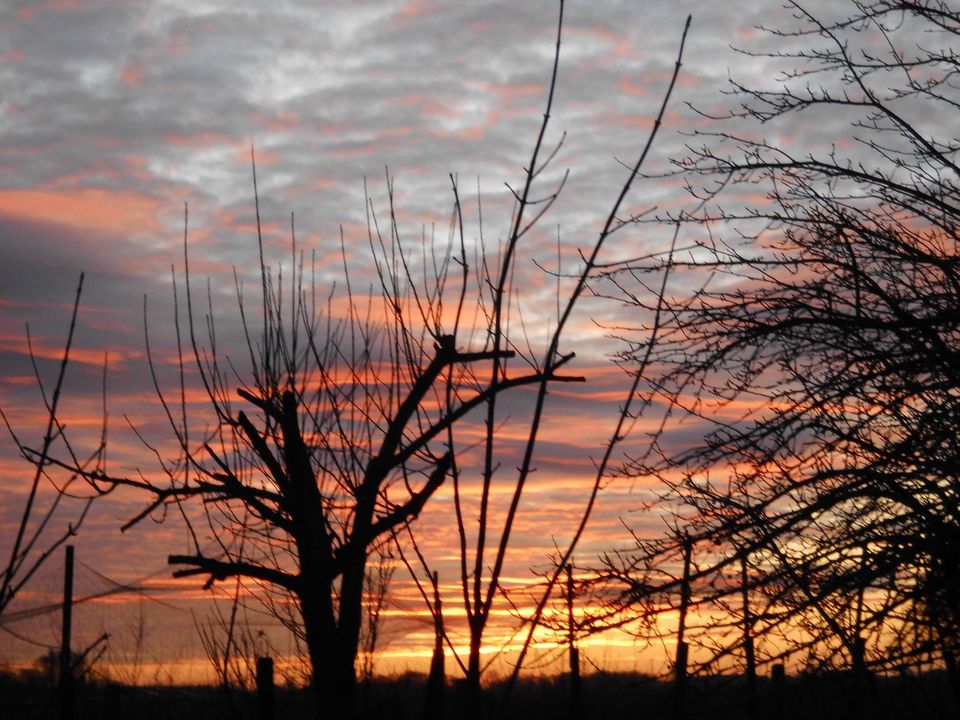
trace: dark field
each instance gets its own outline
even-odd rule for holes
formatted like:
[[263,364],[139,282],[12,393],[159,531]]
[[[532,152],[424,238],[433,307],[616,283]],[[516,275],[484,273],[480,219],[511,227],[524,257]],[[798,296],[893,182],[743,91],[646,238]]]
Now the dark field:
[[[946,674],[930,673],[920,676],[874,677],[859,689],[846,674],[791,677],[780,690],[767,679],[759,683],[756,718],[817,720],[862,718],[871,720],[960,717],[960,708],[954,703]],[[133,687],[87,684],[77,688],[76,720],[135,718],[139,720],[257,720],[259,716],[256,694],[205,687]],[[672,687],[660,681],[634,675],[591,676],[583,680],[583,720],[602,720],[607,718],[668,719],[676,717]],[[565,677],[522,680],[513,692],[509,705],[496,713],[504,688],[496,683],[487,689],[485,716],[526,720],[574,718]],[[725,677],[690,680],[685,718],[692,720],[703,718],[732,719],[749,718],[745,689],[741,678]],[[425,685],[423,676],[407,675],[396,678],[376,680],[365,692],[363,718],[424,719],[423,701]],[[0,679],[0,717],[4,720],[60,718],[56,689],[6,676]],[[274,719],[314,717],[311,694],[307,691],[277,688]],[[457,719],[457,687],[447,685],[444,718]]]

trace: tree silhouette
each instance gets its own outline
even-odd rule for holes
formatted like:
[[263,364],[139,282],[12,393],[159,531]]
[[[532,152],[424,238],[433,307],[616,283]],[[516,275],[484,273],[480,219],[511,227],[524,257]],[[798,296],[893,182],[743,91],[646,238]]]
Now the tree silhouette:
[[[0,415],[19,453],[33,468],[33,476],[11,540],[8,560],[0,571],[0,619],[16,596],[48,559],[79,530],[97,493],[87,486],[80,490],[85,474],[98,471],[102,467],[106,421],[99,445],[86,458],[78,459],[66,439],[59,415],[61,396],[76,329],[84,278],[81,273],[75,297],[70,323],[53,387],[45,384],[33,347],[29,326],[27,330],[27,342],[36,380],[46,412],[46,427],[39,447],[35,448],[16,431],[6,413],[0,407]],[[66,452],[72,455],[76,470],[55,478],[57,469],[50,461],[51,453]],[[65,520],[65,511],[72,514]]]
[[[750,563],[749,590],[768,607],[749,616],[755,633],[779,633],[789,653],[803,651],[814,666],[889,669],[932,665],[948,668],[959,701],[956,544],[960,531],[960,450],[958,446],[960,303],[958,138],[948,123],[960,103],[957,91],[960,12],[945,2],[880,0],[824,9],[831,19],[816,16],[799,2],[788,3],[797,25],[773,32],[776,50],[752,55],[787,68],[772,87],[732,83],[733,113],[703,113],[720,130],[697,133],[675,173],[686,180],[698,204],[675,217],[687,233],[668,261],[696,292],[673,300],[655,357],[667,370],[649,392],[708,428],[704,442],[638,458],[632,472],[659,474],[676,511],[675,523],[708,548],[699,579],[707,601],[736,597],[740,583],[718,584],[715,578],[724,573],[735,579],[740,559]],[[660,553],[676,559],[676,545],[665,541],[610,560],[625,604],[644,602],[676,584],[650,575]],[[667,258],[646,257],[627,264],[634,277],[663,268]],[[612,278],[623,286],[629,277],[622,268]],[[638,308],[651,306],[636,292]]]
[[[569,520],[570,537],[556,549],[555,566],[534,584],[522,602],[510,597],[504,578],[525,491],[536,467],[541,425],[547,416],[546,402],[553,374],[541,372],[541,368],[559,367],[573,358],[573,354],[560,354],[561,341],[580,297],[591,293],[590,282],[601,265],[601,254],[612,235],[634,225],[642,215],[624,215],[624,206],[657,137],[681,67],[690,17],[686,22],[681,35],[676,61],[652,128],[623,181],[594,238],[578,250],[579,267],[568,275],[556,270],[557,278],[569,280],[568,290],[557,290],[555,319],[543,348],[537,348],[528,341],[523,352],[508,335],[506,317],[517,298],[511,271],[519,247],[560,194],[569,171],[548,191],[540,190],[544,174],[560,147],[545,151],[544,142],[551,116],[560,60],[564,5],[561,0],[553,67],[543,118],[520,188],[511,191],[516,202],[500,266],[486,282],[490,312],[488,333],[494,350],[503,347],[517,348],[517,357],[538,375],[528,413],[515,421],[509,432],[520,445],[520,461],[513,467],[512,451],[500,438],[502,412],[497,407],[498,393],[490,392],[483,408],[482,440],[477,443],[475,432],[459,433],[455,423],[447,427],[447,446],[452,450],[450,471],[453,481],[456,530],[459,547],[458,599],[465,611],[468,639],[466,653],[461,653],[447,637],[447,644],[465,677],[457,713],[466,718],[479,718],[485,714],[481,688],[484,674],[506,649],[502,647],[483,661],[488,623],[497,608],[515,612],[520,624],[513,638],[519,646],[500,703],[506,703],[534,643],[536,629],[547,626],[543,617],[563,571],[584,532],[615,452],[643,407],[635,401],[638,386],[646,379],[646,364],[630,369],[632,380],[610,428],[610,436],[598,452],[592,477],[584,477],[585,496],[580,513]],[[417,546],[415,532],[411,534],[420,566],[405,560],[436,620],[438,612],[425,588],[433,572]],[[491,387],[500,387],[509,378],[507,359],[495,352],[490,369]],[[469,497],[459,489],[471,469],[480,472],[479,497]],[[467,467],[459,458],[476,443],[482,452],[482,462],[478,468]],[[458,187],[454,181],[456,231],[462,242],[464,235],[463,216]],[[659,291],[662,295],[670,272],[663,272]],[[496,514],[494,509],[497,498],[506,498]],[[531,608],[519,613],[518,603]],[[562,379],[583,381],[582,376]]]
[[[160,461],[164,481],[97,470],[86,475],[103,490],[124,485],[152,494],[153,500],[123,528],[170,508],[182,508],[194,552],[170,555],[176,576],[207,575],[208,583],[238,576],[270,588],[264,601],[304,639],[321,708],[336,718],[353,712],[355,670],[364,606],[364,582],[369,554],[416,517],[449,474],[453,455],[443,447],[447,428],[495,395],[536,382],[570,380],[557,372],[572,356],[556,356],[549,365],[501,376],[496,384],[474,370],[479,362],[514,357],[514,350],[484,346],[484,333],[466,334],[463,343],[481,342],[475,351],[457,345],[469,308],[476,314],[468,323],[483,319],[481,303],[466,301],[472,287],[484,287],[484,279],[447,274],[451,267],[468,267],[467,257],[436,249],[427,260],[439,261],[431,278],[415,278],[393,219],[387,237],[381,234],[371,214],[370,248],[377,270],[379,297],[372,301],[356,297],[345,269],[346,310],[339,316],[331,301],[322,308],[307,280],[303,254],[295,257],[287,286],[269,266],[262,264],[262,331],[257,335],[248,327],[245,300],[237,294],[251,372],[237,387],[233,359],[218,348],[212,306],[203,318],[209,331],[204,345],[198,337],[190,275],[186,269],[186,328],[196,375],[217,421],[212,431],[195,431],[201,423],[187,403],[186,361],[182,362],[180,397],[170,401],[155,373],[154,384],[176,440],[176,455]],[[188,500],[201,503],[203,514],[200,518],[184,507]]]
[[[468,624],[469,642],[465,660],[457,656],[465,675],[467,689],[464,710],[468,718],[481,716],[481,677],[492,661],[480,662],[485,630],[498,601],[515,604],[506,597],[501,582],[523,494],[531,475],[536,471],[536,452],[550,377],[545,375],[537,382],[532,411],[516,431],[523,447],[521,459],[514,472],[505,471],[497,435],[497,397],[492,393],[486,404],[482,445],[483,453],[479,501],[474,508],[459,491],[454,495],[460,556],[460,592]],[[590,245],[579,250],[580,268],[570,275],[571,284],[565,298],[557,297],[557,317],[547,344],[538,358],[531,349],[524,358],[533,368],[550,367],[558,358],[565,363],[568,356],[559,356],[561,339],[579,298],[587,291],[600,263],[601,254],[611,236],[636,222],[637,216],[623,217],[623,206],[657,137],[681,67],[685,40],[690,24],[689,16],[681,34],[676,62],[652,128]],[[632,371],[633,381],[611,426],[609,439],[599,453],[593,478],[583,478],[590,490],[579,518],[572,521],[569,541],[556,552],[556,565],[537,586],[529,600],[532,610],[521,619],[526,626],[517,659],[509,676],[507,695],[512,690],[557,583],[584,531],[616,447],[623,439],[626,427],[639,411],[633,397],[648,368],[643,363]],[[542,144],[550,120],[560,58],[564,5],[561,1],[553,70],[542,122],[521,189],[514,194],[517,200],[507,244],[508,262],[519,242],[542,217],[544,203],[548,208],[562,191],[563,181],[542,199],[533,198],[538,179],[556,154],[556,149],[542,161]],[[507,343],[502,318],[510,293],[507,271],[509,266],[504,264],[492,291],[494,349]],[[509,498],[502,521],[494,518],[491,509],[495,488]],[[496,354],[490,371],[496,385],[505,379],[506,365]],[[452,471],[457,490],[462,473],[454,451]],[[469,444],[455,438],[455,428],[450,426],[449,447]],[[669,273],[665,272],[660,288],[662,294]]]

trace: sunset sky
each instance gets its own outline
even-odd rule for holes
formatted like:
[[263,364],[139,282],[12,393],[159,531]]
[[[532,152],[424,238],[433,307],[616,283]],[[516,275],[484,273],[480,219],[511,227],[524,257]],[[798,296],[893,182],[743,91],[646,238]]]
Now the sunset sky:
[[[183,211],[189,204],[191,271],[198,286],[208,277],[229,325],[235,265],[246,278],[255,269],[256,241],[249,147],[254,144],[268,264],[284,262],[289,250],[290,213],[295,213],[298,244],[317,250],[320,283],[338,276],[341,227],[354,280],[364,284],[374,279],[367,254],[364,186],[377,207],[385,208],[385,167],[394,179],[400,222],[412,244],[433,226],[446,238],[452,200],[449,173],[457,176],[472,208],[481,189],[485,236],[493,243],[507,233],[511,199],[504,183],[519,185],[544,106],[555,38],[557,2],[461,2],[439,0],[265,3],[212,0],[12,0],[0,11],[0,406],[27,443],[41,441],[44,413],[27,352],[25,326],[28,322],[43,379],[52,383],[80,271],[86,272],[77,336],[63,402],[63,416],[76,437],[96,438],[101,416],[100,378],[105,352],[108,356],[107,393],[112,467],[132,472],[152,461],[123,418],[165,440],[145,359],[143,305],[145,297],[161,382],[175,382],[171,265],[182,283]],[[791,16],[778,0],[713,1],[569,0],[566,11],[557,93],[548,143],[567,135],[554,167],[572,171],[563,196],[520,253],[519,267],[532,291],[550,293],[551,283],[531,260],[555,267],[557,235],[568,267],[593,239],[643,142],[669,80],[686,15],[693,16],[683,68],[648,170],[664,169],[696,130],[713,127],[685,104],[716,112],[730,102],[721,93],[730,74],[751,85],[771,83],[772,68],[730,49],[767,47],[755,25],[790,26]],[[539,473],[526,499],[508,575],[522,585],[568,534],[589,487],[593,464],[612,428],[627,380],[604,356],[618,349],[593,322],[629,321],[620,306],[587,302],[564,346],[579,355],[572,371],[589,377],[585,388],[554,393],[540,451]],[[173,517],[148,519],[123,535],[119,526],[143,508],[143,497],[121,493],[97,501],[74,544],[85,565],[119,582],[168,583],[167,554],[188,549],[183,528]],[[202,663],[188,609],[209,603],[196,579],[163,596],[150,636],[157,662]],[[605,490],[587,536],[575,555],[587,565],[599,551],[628,542],[620,518],[653,532],[663,525],[657,513],[631,517],[647,490],[641,484],[614,483]],[[424,666],[410,654],[430,647],[429,629],[408,619],[421,609],[402,568],[396,573],[385,652],[391,669]],[[0,443],[0,557],[6,558],[31,474],[6,435]],[[448,611],[456,616],[452,538],[449,496],[422,516],[424,546],[450,584]],[[587,651],[598,663],[639,670],[657,669],[660,656],[640,655],[627,638],[599,637]],[[688,201],[676,183],[638,183],[627,207],[672,209]],[[620,233],[604,260],[637,256],[662,242],[654,230]],[[43,653],[41,648],[3,641],[0,662],[22,662]],[[38,591],[50,591],[57,579],[52,571],[38,578]],[[137,596],[129,596],[124,623],[136,616]],[[815,12],[833,4],[814,0],[804,4]],[[49,643],[50,628],[28,631]],[[681,426],[677,443],[697,431]],[[105,623],[103,609],[86,631]],[[642,421],[632,442],[642,445]]]

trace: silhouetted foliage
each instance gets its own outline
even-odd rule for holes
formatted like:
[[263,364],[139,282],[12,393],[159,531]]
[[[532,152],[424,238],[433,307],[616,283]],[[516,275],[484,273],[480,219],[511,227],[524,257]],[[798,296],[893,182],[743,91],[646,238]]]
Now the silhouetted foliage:
[[[960,11],[946,2],[881,0],[835,4],[816,17],[799,3],[788,3],[797,24],[773,32],[775,51],[750,55],[787,69],[772,83],[759,88],[732,82],[733,112],[708,114],[718,131],[696,133],[678,167],[698,205],[669,218],[683,227],[675,252],[637,260],[611,276],[619,285],[669,265],[694,292],[671,298],[654,359],[665,368],[651,395],[708,428],[703,443],[638,458],[631,472],[658,474],[665,486],[664,498],[678,508],[673,522],[698,544],[694,597],[706,618],[712,611],[730,625],[701,636],[706,666],[717,667],[744,653],[743,635],[733,624],[749,596],[743,621],[762,642],[759,662],[791,656],[811,667],[889,670],[937,666],[949,669],[960,699],[957,547],[960,534],[960,201],[959,141],[951,120],[958,110]],[[653,617],[675,601],[679,536],[642,542],[632,551],[607,556],[602,578],[620,590],[609,611],[641,606]],[[747,563],[748,594],[742,594],[741,559]],[[636,291],[631,294],[639,307],[653,307]]]
[[[486,405],[481,445],[483,454],[479,499],[474,508],[459,490],[463,468],[458,461],[458,449],[467,449],[475,440],[457,438],[453,424],[449,428],[448,445],[452,450],[451,474],[453,478],[456,527],[459,544],[459,584],[469,632],[469,643],[465,659],[448,643],[466,678],[460,712],[467,718],[482,717],[481,679],[499,653],[484,661],[481,656],[487,624],[498,605],[518,614],[521,624],[517,634],[520,649],[507,682],[504,699],[508,697],[534,641],[534,637],[562,573],[584,531],[615,452],[638,408],[634,400],[637,386],[646,378],[646,365],[632,369],[633,381],[611,426],[609,438],[599,451],[594,476],[584,479],[584,488],[590,487],[580,518],[570,521],[571,537],[557,548],[554,567],[522,602],[507,597],[502,581],[524,490],[536,468],[536,451],[551,375],[543,374],[536,384],[536,393],[529,416],[516,426],[522,449],[519,465],[499,442],[497,397],[492,392]],[[518,247],[561,193],[568,171],[558,184],[545,193],[538,188],[560,145],[547,154],[544,143],[551,115],[559,67],[564,5],[561,0],[553,68],[543,118],[525,173],[523,185],[513,193],[516,202],[500,268],[490,281],[490,334],[493,350],[514,345],[506,335],[506,319],[511,303],[511,270]],[[579,250],[579,268],[566,278],[572,282],[562,298],[559,289],[556,300],[557,314],[545,348],[536,351],[529,347],[523,358],[533,368],[547,368],[565,363],[573,354],[560,356],[560,341],[581,296],[586,293],[600,263],[601,254],[612,235],[636,222],[639,216],[623,216],[624,204],[647,159],[660,128],[681,67],[685,40],[691,22],[688,17],[681,35],[675,64],[653,125],[610,206],[594,239]],[[507,364],[495,353],[490,373],[494,388],[506,381]],[[495,491],[509,499],[501,522],[491,510]],[[462,211],[457,195],[456,213],[458,234],[463,237]],[[524,613],[516,611],[520,603],[532,607]],[[420,556],[425,576],[431,573]]]
[[[128,528],[150,515],[177,508],[187,525],[193,552],[169,556],[177,576],[206,575],[208,584],[236,576],[270,590],[258,597],[304,641],[321,709],[335,717],[349,716],[352,708],[369,555],[412,521],[449,474],[453,455],[443,447],[448,427],[498,394],[523,385],[564,380],[557,372],[573,356],[554,353],[545,365],[499,375],[494,383],[472,369],[480,362],[514,357],[507,342],[491,348],[487,334],[459,330],[483,318],[484,298],[466,300],[472,289],[482,293],[489,285],[484,276],[468,277],[468,257],[449,248],[431,250],[432,277],[414,278],[394,220],[384,236],[371,213],[369,246],[377,272],[379,295],[368,301],[352,294],[350,274],[345,270],[345,310],[335,307],[335,295],[322,306],[304,273],[315,271],[295,249],[288,280],[262,263],[261,328],[248,326],[248,310],[238,286],[238,303],[250,370],[246,377],[236,371],[236,361],[219,347],[212,305],[205,314],[206,343],[200,339],[190,273],[186,278],[186,328],[190,349],[180,368],[180,389],[170,400],[154,370],[156,390],[176,442],[172,456],[158,457],[159,477],[146,471],[128,477],[99,467],[90,471],[62,458],[54,461],[107,491],[120,485],[141,490],[155,498],[123,527]],[[212,432],[187,402],[189,361],[216,420]],[[447,273],[451,267],[464,267],[464,276]],[[457,346],[479,342],[477,351]],[[198,501],[200,514],[189,507]]]
[[[70,322],[54,384],[44,380],[27,325],[26,335],[31,363],[45,410],[46,424],[40,444],[36,447],[15,429],[10,418],[0,408],[0,416],[19,454],[33,471],[13,535],[10,539],[9,556],[4,566],[0,567],[0,624],[10,603],[50,557],[77,533],[98,493],[84,482],[85,473],[99,471],[104,460],[106,417],[100,443],[86,458],[78,459],[65,437],[59,416],[61,395],[75,334],[84,278],[81,273],[75,297]],[[70,453],[79,470],[58,473],[59,469],[49,462],[51,453]]]

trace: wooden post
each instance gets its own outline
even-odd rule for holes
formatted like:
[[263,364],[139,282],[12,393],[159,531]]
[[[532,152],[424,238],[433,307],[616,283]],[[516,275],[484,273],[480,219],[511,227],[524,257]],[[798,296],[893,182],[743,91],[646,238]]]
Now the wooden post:
[[747,702],[747,720],[756,720],[756,669],[752,628],[753,622],[749,602],[749,588],[747,562],[747,558],[744,554],[740,559],[741,569],[741,582],[743,617],[743,638],[745,662]]
[[444,712],[445,668],[444,645],[444,628],[442,614],[442,601],[439,590],[439,579],[438,572],[434,571],[431,577],[434,593],[434,617],[435,641],[426,691],[424,710],[424,720],[442,720]]
[[59,660],[60,706],[61,720],[74,720],[74,689],[71,645],[74,547],[67,544],[65,558],[61,644]]
[[258,720],[274,720],[274,663],[272,657],[257,657],[256,662],[257,709]]
[[685,534],[681,540],[683,555],[683,572],[679,613],[677,646],[675,662],[675,700],[674,715],[676,720],[682,720],[685,716],[685,701],[687,678],[688,646],[685,640],[685,633],[686,619],[691,596],[690,585],[690,569],[693,544]]
[[849,696],[850,710],[850,717],[856,718],[864,716],[864,709],[868,702],[866,682],[868,678],[865,659],[866,641],[862,634],[865,594],[868,584],[867,580],[870,576],[869,555],[865,545],[861,550],[860,582],[858,589],[851,650],[851,664],[852,686]]
[[852,659],[851,673],[852,677],[852,687],[848,699],[850,706],[850,718],[858,718],[865,716],[864,708],[870,703],[867,694],[867,683],[868,677],[865,660],[865,639],[859,634],[860,619],[858,615],[856,632],[853,637],[853,646],[851,651]]
[[119,709],[119,686],[113,682],[109,682],[103,687],[102,702],[102,720],[118,720],[121,716]]
[[572,563],[568,563],[566,567],[567,579],[566,597],[568,614],[568,637],[569,659],[571,704],[571,716],[572,720],[578,720],[582,717],[580,668],[579,657],[579,650],[576,646],[575,622],[573,608],[573,576]]
[[865,639],[858,633],[854,638],[852,666],[855,681],[859,683],[863,681],[866,675],[865,650]]
[[771,670],[772,698],[772,717],[779,717],[783,711],[784,705],[786,685],[785,667],[781,662],[773,665]]

